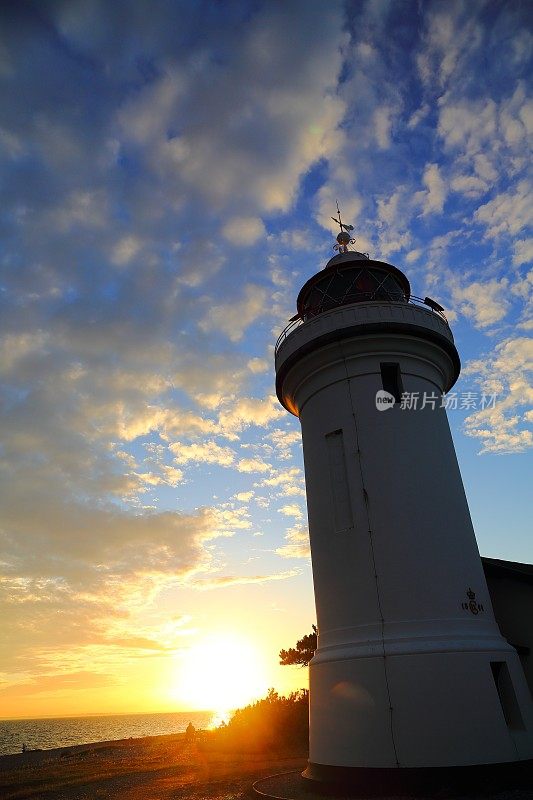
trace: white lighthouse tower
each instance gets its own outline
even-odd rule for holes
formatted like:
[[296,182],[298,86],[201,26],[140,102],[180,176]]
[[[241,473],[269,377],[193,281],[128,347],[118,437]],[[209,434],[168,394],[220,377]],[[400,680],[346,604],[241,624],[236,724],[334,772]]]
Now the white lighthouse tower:
[[533,757],[533,717],[530,694],[516,651],[501,635],[495,622],[442,397],[459,377],[460,363],[450,328],[437,302],[412,297],[408,278],[395,267],[348,248],[354,241],[339,217],[338,253],[302,287],[297,300],[298,313],[275,346],[277,396],[284,407],[301,420],[309,523],[318,629],[318,648],[310,664],[310,756],[306,776],[316,780],[356,779],[363,773],[399,775],[399,770],[450,768],[524,761]]

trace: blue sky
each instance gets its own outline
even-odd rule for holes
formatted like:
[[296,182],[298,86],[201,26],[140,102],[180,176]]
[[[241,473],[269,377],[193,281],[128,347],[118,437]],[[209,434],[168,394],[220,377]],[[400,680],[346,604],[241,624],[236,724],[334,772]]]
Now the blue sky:
[[262,648],[270,683],[285,688],[302,684],[302,675],[276,666],[277,653],[306,631],[314,618],[299,426],[278,404],[273,391],[273,344],[294,310],[298,288],[332,256],[335,199],[356,231],[357,247],[406,271],[416,296],[432,295],[446,308],[464,366],[456,391],[497,394],[495,408],[450,410],[450,422],[482,554],[531,562],[532,316],[533,255],[530,150],[533,116],[530,75],[533,47],[531,3],[482,1],[250,2],[73,2],[4,3],[0,53],[1,270],[2,476],[2,616],[7,633],[0,688],[10,714],[168,708],[166,693],[130,696],[133,688],[177,676],[186,650],[213,631],[232,629]]

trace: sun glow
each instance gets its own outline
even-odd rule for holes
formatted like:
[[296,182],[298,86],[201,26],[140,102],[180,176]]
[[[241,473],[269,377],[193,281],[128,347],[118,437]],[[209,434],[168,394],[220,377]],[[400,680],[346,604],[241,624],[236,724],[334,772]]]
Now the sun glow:
[[207,637],[187,651],[182,661],[180,678],[175,694],[192,709],[206,709],[223,712],[242,706],[264,695],[268,687],[266,679],[265,669],[257,650],[249,641],[232,634],[215,634]]

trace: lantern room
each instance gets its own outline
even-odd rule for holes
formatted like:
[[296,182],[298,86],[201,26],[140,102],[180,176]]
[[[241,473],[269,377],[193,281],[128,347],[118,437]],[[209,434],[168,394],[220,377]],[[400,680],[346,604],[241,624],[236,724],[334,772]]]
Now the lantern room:
[[328,262],[323,270],[309,279],[302,288],[297,299],[298,317],[305,320],[337,307],[360,302],[377,301],[408,302],[411,296],[409,280],[397,267],[385,262],[370,259],[366,254],[355,251],[345,251],[336,255]]

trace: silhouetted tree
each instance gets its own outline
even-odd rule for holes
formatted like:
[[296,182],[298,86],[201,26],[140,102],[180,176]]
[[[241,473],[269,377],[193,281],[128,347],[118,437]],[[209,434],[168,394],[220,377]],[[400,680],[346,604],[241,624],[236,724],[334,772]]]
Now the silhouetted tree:
[[274,689],[270,689],[266,697],[234,712],[227,724],[212,731],[204,731],[198,742],[200,750],[214,751],[218,750],[230,752],[262,752],[278,750],[301,753],[307,748],[308,738],[308,690],[301,689],[286,696],[279,695]]
[[281,650],[279,654],[281,665],[293,665],[297,664],[303,666],[307,666],[312,658],[317,647],[317,627],[312,624],[312,633],[306,635],[301,639],[297,641],[295,648],[290,648],[287,650]]

